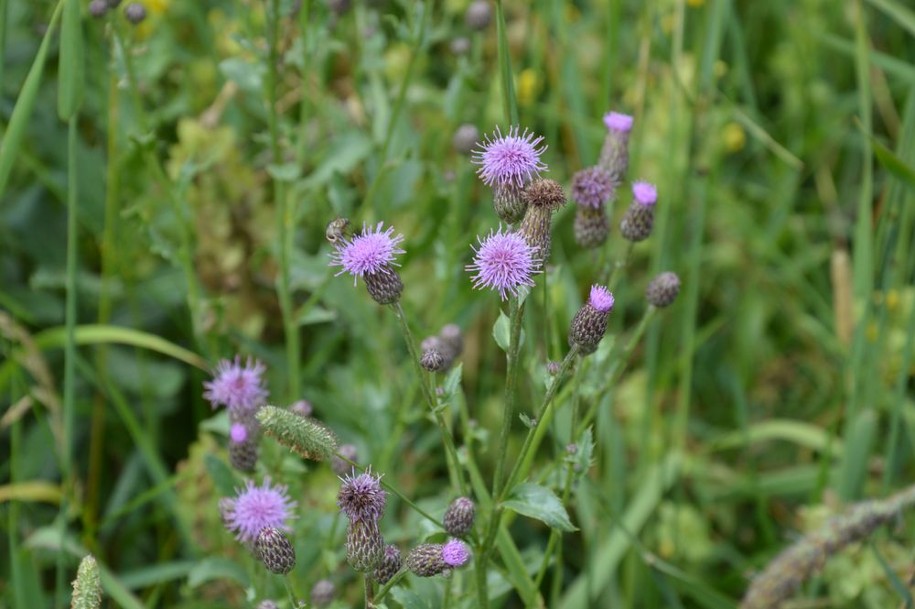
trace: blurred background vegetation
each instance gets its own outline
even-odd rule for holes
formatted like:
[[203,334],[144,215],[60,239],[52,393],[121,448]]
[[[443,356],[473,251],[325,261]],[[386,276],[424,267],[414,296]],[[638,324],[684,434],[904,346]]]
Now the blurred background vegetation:
[[[475,31],[463,20],[468,1],[357,0],[337,14],[329,2],[282,0],[277,21],[262,0],[144,0],[146,20],[130,25],[119,8],[93,19],[82,1],[67,20],[68,0],[0,0],[0,512],[0,607],[51,607],[61,576],[69,582],[84,551],[96,553],[117,606],[247,607],[243,552],[221,528],[215,502],[237,484],[223,464],[225,421],[202,399],[202,382],[217,359],[247,353],[267,363],[273,403],[309,399],[318,416],[412,498],[440,511],[451,498],[436,430],[424,420],[417,387],[410,383],[410,365],[393,317],[329,268],[325,226],[334,216],[392,224],[405,235],[404,306],[420,338],[455,322],[465,331],[462,441],[475,446],[482,468],[491,473],[505,362],[490,333],[498,312],[493,295],[473,292],[465,270],[472,241],[496,224],[489,193],[451,142],[458,125],[472,123],[484,134],[505,125],[494,24]],[[735,607],[751,576],[787,544],[850,501],[886,495],[912,483],[915,434],[912,383],[915,324],[915,12],[901,0],[705,0],[611,1],[505,0],[507,34],[521,125],[546,136],[549,176],[567,185],[572,173],[595,162],[604,134],[601,115],[612,108],[635,115],[630,174],[659,184],[656,232],[636,249],[617,290],[612,330],[623,333],[639,322],[647,280],[662,269],[678,272],[685,286],[676,304],[653,321],[619,385],[604,391],[598,359],[563,396],[597,407],[592,468],[576,487],[570,513],[580,532],[564,535],[564,582],[541,585],[549,607]],[[915,532],[909,519],[838,556],[800,593],[799,607],[911,607]],[[546,361],[562,358],[568,322],[597,273],[599,259],[574,244],[571,205],[555,218],[554,253],[547,276],[548,310],[538,301],[527,318],[525,395],[540,395]],[[264,459],[285,473],[299,504],[298,573],[304,585],[335,573],[345,602],[358,606],[360,591],[341,564],[340,532],[332,518],[337,482],[326,468],[303,466],[267,446]],[[61,14],[81,35],[85,85],[78,113],[60,109],[73,84],[74,39],[60,34]],[[512,528],[533,576],[550,531],[518,520]],[[406,511],[393,512],[385,536],[413,540],[423,525]],[[560,416],[542,463],[560,462],[569,432]],[[74,266],[68,269],[68,209],[75,214]],[[72,335],[66,331],[67,287],[75,299]],[[610,260],[625,247],[611,236]],[[417,588],[434,599],[432,583]]]

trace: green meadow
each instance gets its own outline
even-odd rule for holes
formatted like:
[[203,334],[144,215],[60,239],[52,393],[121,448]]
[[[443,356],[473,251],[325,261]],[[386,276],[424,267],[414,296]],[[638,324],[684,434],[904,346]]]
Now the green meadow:
[[[553,609],[915,608],[915,138],[915,8],[906,0],[436,0],[0,0],[0,609],[216,608]],[[507,295],[473,285],[475,250],[490,232],[525,229],[496,215],[493,189],[478,176],[485,140],[514,127],[543,138],[542,176],[560,184],[568,200],[545,221],[552,248],[528,287]],[[627,169],[605,209],[610,235],[597,248],[580,245],[572,186],[576,173],[598,163],[609,132],[602,118],[612,111],[632,116]],[[283,485],[294,505],[284,533],[296,557],[287,576],[270,572],[266,553],[227,530],[225,507],[247,483]],[[339,511],[341,477],[380,474],[387,501],[378,531],[407,561],[391,580],[358,566],[366,534]],[[347,244],[380,223],[403,236],[395,264],[404,288],[394,304],[378,304],[361,278],[331,264]],[[238,468],[236,413],[203,396],[219,361],[263,363],[264,405],[244,421],[257,462]],[[608,286],[616,300],[592,354],[568,337],[593,284]],[[407,556],[423,543],[436,549],[456,535],[464,540],[469,562],[425,578]],[[638,179],[658,187],[649,237],[635,243],[620,233]],[[426,338],[459,327],[461,353],[435,370]],[[661,272],[675,272],[681,287],[669,307],[646,302],[646,287]],[[459,495],[474,500],[472,530],[456,534],[441,519]],[[87,554],[96,559],[76,588],[77,567]],[[312,409],[305,420],[287,408],[303,399]],[[326,600],[312,590],[325,579],[336,589]]]

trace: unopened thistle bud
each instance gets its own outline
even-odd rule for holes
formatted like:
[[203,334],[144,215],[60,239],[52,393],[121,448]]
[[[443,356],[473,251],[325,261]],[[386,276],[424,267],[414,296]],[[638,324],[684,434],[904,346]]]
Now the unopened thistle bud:
[[313,406],[308,400],[302,399],[293,403],[290,407],[290,411],[300,416],[304,417],[308,417],[312,416],[313,412]]
[[538,256],[544,263],[548,260],[551,248],[551,215],[567,202],[561,186],[557,182],[547,179],[540,179],[531,183],[524,192],[523,197],[527,206],[527,210],[519,228],[519,232],[528,244],[537,251]]
[[633,125],[633,117],[625,114],[614,112],[608,112],[603,119],[608,131],[600,155],[598,165],[607,171],[611,176],[614,183],[622,182],[628,169],[629,159],[629,135]]
[[465,15],[465,23],[471,29],[480,31],[486,28],[489,24],[491,20],[492,10],[488,2],[484,0],[476,0],[468,6]]
[[396,270],[392,268],[388,268],[383,271],[376,273],[366,273],[364,276],[366,287],[370,295],[377,303],[382,305],[393,304],[399,301],[404,286],[400,277]]
[[464,345],[462,331],[458,325],[452,323],[444,326],[439,333],[439,338],[441,341],[440,351],[445,358],[445,368],[450,367],[458,357],[462,354]]
[[373,573],[373,578],[380,584],[385,584],[397,574],[401,568],[403,562],[400,550],[394,545],[390,544],[385,546],[383,559]]
[[424,351],[420,359],[420,363],[423,369],[432,372],[439,372],[445,368],[445,358],[437,349],[429,349]]
[[358,462],[358,450],[356,446],[352,444],[344,444],[339,447],[336,454],[331,460],[331,469],[337,476],[342,477],[351,472],[353,468],[349,462]]
[[259,532],[254,546],[255,554],[268,570],[276,574],[284,575],[288,573],[294,568],[296,561],[295,551],[289,540],[283,532],[276,528],[266,527]]
[[657,191],[655,186],[647,182],[635,182],[632,187],[633,195],[633,200],[626,212],[620,224],[620,232],[625,239],[633,242],[637,242],[647,239],[652,231],[654,219],[654,209],[657,199]]
[[136,25],[144,21],[147,15],[146,9],[142,4],[134,2],[127,5],[124,10],[125,17],[130,23]]
[[71,609],[100,609],[102,599],[102,591],[98,566],[96,561],[92,555],[87,555],[81,561],[78,568],[76,578],[73,582],[73,591],[71,603]]
[[459,126],[453,135],[452,143],[454,150],[460,154],[470,154],[480,137],[478,128],[474,124],[466,123]]
[[249,473],[254,471],[258,457],[258,447],[256,441],[248,439],[238,442],[230,439],[228,450],[230,464],[239,471]]
[[316,582],[312,588],[310,594],[311,604],[317,607],[322,608],[331,604],[334,599],[336,591],[334,583],[327,579],[323,579]]
[[463,541],[456,539],[451,539],[442,546],[442,558],[446,565],[451,569],[458,568],[465,565],[470,560],[470,549]]
[[386,504],[387,494],[380,484],[380,476],[374,475],[368,470],[358,475],[350,475],[344,478],[338,494],[337,505],[350,521],[367,521],[378,522],[383,515]]
[[445,512],[443,519],[443,525],[446,532],[455,537],[466,537],[471,531],[473,526],[475,515],[475,504],[469,497],[457,497],[448,507]]
[[584,248],[595,248],[600,246],[605,243],[609,234],[609,220],[603,207],[597,208],[578,207],[574,221],[574,235],[577,243]]
[[258,412],[257,417],[262,426],[264,433],[304,458],[317,461],[322,461],[332,458],[338,444],[336,436],[328,429],[310,418],[299,416],[290,411],[273,406],[265,406]]
[[381,563],[384,556],[384,541],[380,532],[377,521],[367,519],[363,520],[351,521],[347,529],[346,546],[347,561],[354,570],[361,572],[369,572],[373,570]]
[[104,16],[107,12],[109,7],[107,1],[108,0],[92,0],[89,5],[89,11],[90,15],[96,18],[100,18]]
[[680,279],[674,272],[663,272],[654,278],[649,284],[646,290],[646,299],[650,305],[659,308],[666,307],[673,303],[679,293],[680,285]]
[[569,333],[569,342],[570,346],[578,345],[580,354],[586,355],[594,352],[606,332],[609,314],[614,304],[614,297],[607,288],[597,285],[593,285],[588,300],[578,311],[572,321]]
[[407,555],[404,563],[409,570],[416,575],[422,577],[430,577],[441,574],[449,568],[442,556],[442,544],[420,544],[411,550]]

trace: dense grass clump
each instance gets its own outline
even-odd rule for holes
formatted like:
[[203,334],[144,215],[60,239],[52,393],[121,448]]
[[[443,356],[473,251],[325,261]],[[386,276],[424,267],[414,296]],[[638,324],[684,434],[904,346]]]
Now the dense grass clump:
[[915,475],[915,12],[900,0],[634,1],[241,0],[237,1],[0,0],[0,455],[0,608],[404,607],[708,608],[912,606]]

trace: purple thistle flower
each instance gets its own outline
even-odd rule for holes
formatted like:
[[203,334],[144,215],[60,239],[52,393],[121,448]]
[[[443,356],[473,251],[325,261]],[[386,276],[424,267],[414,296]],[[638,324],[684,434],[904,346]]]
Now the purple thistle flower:
[[234,499],[220,501],[220,508],[224,523],[228,529],[236,534],[236,538],[242,542],[253,543],[262,529],[267,526],[286,531],[290,530],[285,521],[290,517],[290,511],[296,506],[296,502],[290,500],[286,486],[280,485],[272,486],[269,478],[265,478],[262,486],[258,487],[251,480],[246,481],[245,489],[239,489]]
[[453,568],[460,567],[467,563],[470,557],[470,551],[468,547],[463,541],[456,539],[451,539],[442,546],[442,558],[445,564]]
[[341,240],[331,257],[331,266],[341,266],[342,268],[335,276],[348,272],[354,276],[354,286],[357,277],[363,277],[367,274],[387,273],[390,266],[399,266],[394,260],[396,255],[405,253],[398,246],[404,239],[403,235],[394,233],[393,226],[383,230],[383,222],[379,222],[374,229],[363,225],[362,233],[347,241]]
[[231,424],[229,436],[232,442],[238,444],[245,442],[249,436],[248,428],[241,422],[235,422]]
[[241,363],[241,357],[236,355],[234,362],[224,359],[219,361],[212,381],[203,382],[205,390],[203,397],[211,402],[213,409],[222,404],[228,407],[230,411],[241,412],[250,412],[260,406],[270,394],[264,386],[262,376],[265,371],[265,366],[258,361],[248,358],[243,367]]
[[520,188],[529,180],[548,167],[540,161],[540,156],[547,146],[538,146],[544,138],[526,130],[519,134],[518,126],[512,126],[504,136],[497,126],[493,134],[485,136],[478,149],[474,150],[472,162],[481,166],[477,172],[483,182],[490,186],[497,186],[513,185]]
[[614,304],[614,296],[606,287],[596,284],[592,285],[589,297],[589,304],[596,310],[602,313],[606,313],[610,311]]
[[313,412],[313,406],[307,399],[302,399],[295,402],[290,406],[290,410],[296,414],[303,417],[310,417]]
[[631,130],[634,120],[632,116],[621,113],[611,111],[604,115],[603,121],[608,130],[624,134],[628,134]]
[[352,474],[344,478],[338,496],[338,506],[351,522],[366,521],[377,522],[383,514],[386,503],[386,493],[380,485],[380,476],[374,476],[369,470],[357,476]]
[[657,200],[657,189],[653,184],[643,181],[638,181],[632,184],[632,190],[635,201],[642,205],[649,206],[653,206]]
[[595,166],[577,172],[573,177],[571,188],[572,199],[581,206],[599,209],[614,196],[615,186],[611,174],[601,167]]
[[535,257],[535,251],[519,233],[504,233],[500,227],[498,232],[491,232],[484,240],[478,237],[479,247],[473,249],[475,253],[473,264],[467,265],[466,270],[476,273],[473,279],[474,288],[489,288],[498,290],[503,301],[508,294],[517,295],[520,286],[534,286],[532,275],[540,270],[540,260]]

